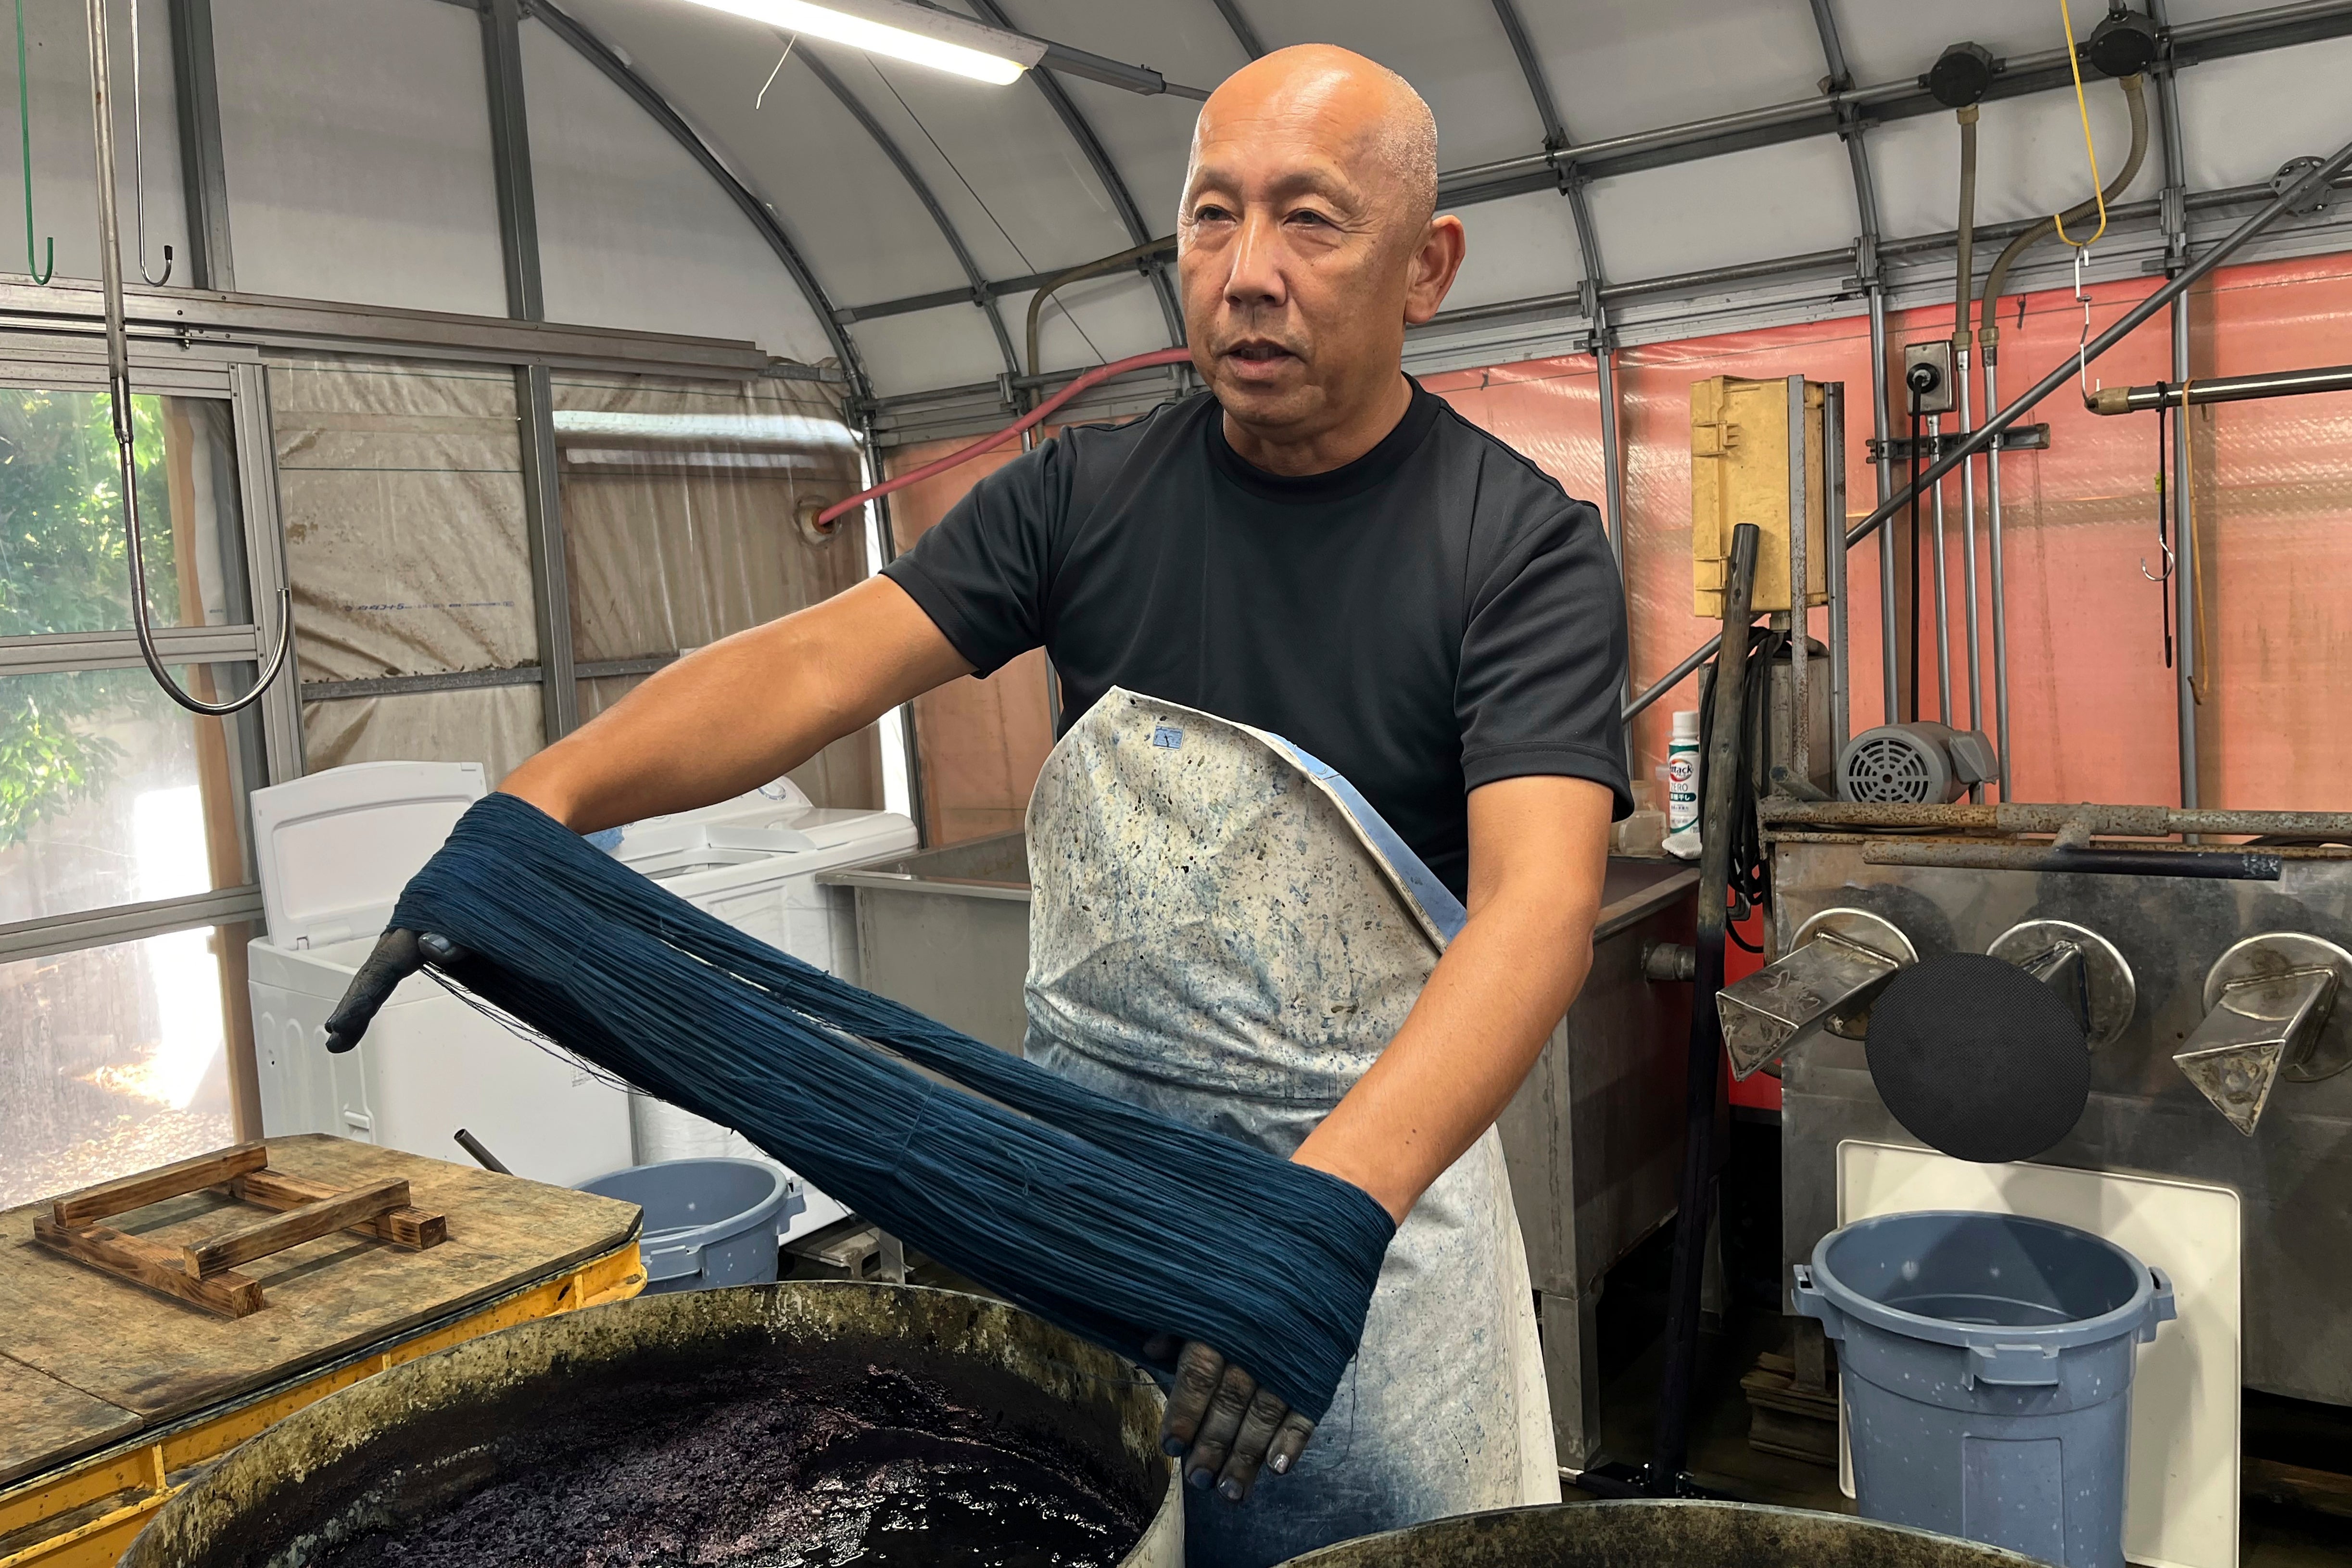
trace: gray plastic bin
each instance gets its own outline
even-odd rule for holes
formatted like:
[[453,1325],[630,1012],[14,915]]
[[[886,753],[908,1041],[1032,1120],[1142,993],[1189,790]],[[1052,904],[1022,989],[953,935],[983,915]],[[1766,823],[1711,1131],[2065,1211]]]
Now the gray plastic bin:
[[1859,1221],[1822,1238],[1808,1267],[1796,1268],[1796,1307],[1837,1341],[1857,1500],[1863,1516],[1984,1542],[2070,1568],[2125,1568],[2122,1537],[2134,1350],[2176,1313],[2170,1280],[2113,1243],[2079,1229],[2039,1219],[1972,1212],[1916,1212]]
[[779,1215],[794,1192],[782,1168],[750,1159],[697,1158],[657,1163],[619,1170],[581,1184],[580,1190],[639,1205],[644,1213],[640,1248],[647,1277],[646,1294],[776,1281],[779,1266]]

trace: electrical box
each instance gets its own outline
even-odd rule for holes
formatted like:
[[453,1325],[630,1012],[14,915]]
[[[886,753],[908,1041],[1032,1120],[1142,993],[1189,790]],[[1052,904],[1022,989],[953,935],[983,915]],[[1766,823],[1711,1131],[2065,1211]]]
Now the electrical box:
[[[1758,614],[1791,609],[1790,537],[1790,382],[1719,376],[1693,384],[1690,401],[1695,614],[1720,620],[1734,527],[1753,522],[1761,531],[1751,604]],[[1827,604],[1827,542],[1824,521],[1829,488],[1824,464],[1824,387],[1807,382],[1802,387],[1803,521],[1805,601],[1808,605]]]

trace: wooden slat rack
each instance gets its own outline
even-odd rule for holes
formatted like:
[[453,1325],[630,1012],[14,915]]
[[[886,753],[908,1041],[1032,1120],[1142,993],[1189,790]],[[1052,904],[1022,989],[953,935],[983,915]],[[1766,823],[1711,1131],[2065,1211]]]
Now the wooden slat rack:
[[[437,1246],[446,1238],[446,1217],[411,1206],[408,1181],[389,1177],[344,1190],[268,1169],[268,1148],[252,1142],[108,1182],[53,1199],[49,1213],[34,1218],[34,1240],[50,1250],[149,1289],[234,1320],[259,1311],[268,1304],[258,1282],[238,1267],[344,1229],[355,1231],[413,1252]],[[232,1198],[276,1212],[273,1216],[173,1248],[100,1223],[157,1203],[206,1190],[225,1191]]]

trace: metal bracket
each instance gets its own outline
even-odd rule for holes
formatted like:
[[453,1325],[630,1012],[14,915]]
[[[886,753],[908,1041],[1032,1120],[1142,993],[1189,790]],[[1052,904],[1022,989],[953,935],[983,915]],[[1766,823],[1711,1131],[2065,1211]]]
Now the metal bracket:
[[1770,1066],[1820,1028],[1853,1040],[1865,1035],[1870,1003],[1898,971],[1917,961],[1916,950],[1901,931],[1878,916],[1856,908],[1823,910],[1804,923],[1789,952],[1758,973],[1724,988],[1717,996],[1722,1033],[1736,1077],[1744,1079]]
[[2089,1048],[2096,1050],[2116,1039],[2130,1024],[2137,1006],[2136,979],[2128,963],[2106,938],[2083,926],[2059,920],[2035,920],[2018,923],[1995,939],[1987,950],[1987,955],[2015,965],[2058,991],[2082,1022]]
[[[1871,462],[1890,461],[1908,464],[1916,451],[1927,463],[1939,460],[1948,446],[1956,447],[1971,433],[1952,431],[1922,437],[1916,447],[1908,437],[1894,437],[1883,442],[1874,438],[1866,441]],[[1993,444],[2000,451],[2048,450],[2051,445],[2049,424],[2013,425],[1998,433]]]
[[2279,1077],[2307,1082],[2332,1077],[2352,1065],[2352,1010],[2338,1011],[2335,1003],[2352,976],[2352,955],[2336,943],[2304,933],[2274,932],[2246,938],[2224,952],[2209,972],[2203,993],[2208,1016],[2174,1059],[2192,1083],[2242,1134],[2252,1135]]

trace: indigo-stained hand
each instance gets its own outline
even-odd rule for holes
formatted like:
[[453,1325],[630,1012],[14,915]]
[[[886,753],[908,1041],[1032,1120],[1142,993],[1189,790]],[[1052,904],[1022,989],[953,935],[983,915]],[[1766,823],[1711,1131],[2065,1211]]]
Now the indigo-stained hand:
[[463,963],[467,951],[446,937],[394,928],[384,931],[325,1025],[327,1049],[336,1053],[347,1052],[358,1044],[381,1007],[397,986],[428,962],[446,969]]
[[[1199,1489],[1213,1485],[1227,1502],[1239,1503],[1248,1498],[1262,1467],[1282,1476],[1295,1467],[1316,1426],[1206,1343],[1184,1343],[1175,1358],[1175,1371],[1162,1427],[1162,1448],[1180,1459],[1186,1484]],[[1145,1346],[1147,1359],[1163,1363],[1176,1344],[1171,1337],[1163,1336]]]

